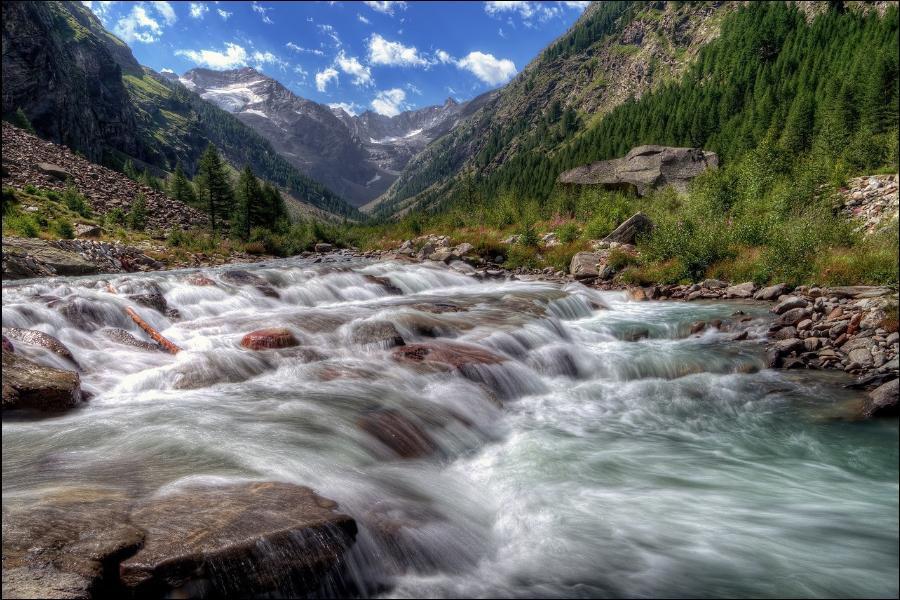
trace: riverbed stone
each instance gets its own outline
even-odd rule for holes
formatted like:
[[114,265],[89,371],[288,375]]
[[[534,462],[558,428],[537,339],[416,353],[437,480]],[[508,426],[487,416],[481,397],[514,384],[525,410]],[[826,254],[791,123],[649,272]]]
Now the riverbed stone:
[[731,286],[725,289],[724,293],[726,298],[751,298],[756,287],[753,282],[745,282],[740,284]]
[[241,342],[241,346],[253,350],[276,349],[297,346],[299,343],[294,334],[288,328],[267,328],[250,332],[243,336]]
[[864,417],[870,418],[877,417],[896,417],[900,411],[898,408],[898,394],[900,394],[900,379],[893,379],[893,380],[883,384],[869,393],[867,401],[864,406],[862,413]]
[[763,288],[757,291],[753,296],[755,299],[768,301],[775,300],[785,293],[787,287],[783,282],[775,285]]
[[118,328],[108,328],[101,331],[105,336],[114,342],[148,351],[159,352],[166,352],[165,348],[154,342],[150,342],[139,339],[126,330]]
[[357,533],[356,523],[352,518],[337,511],[336,503],[320,496],[307,487],[275,482],[255,482],[213,487],[186,488],[168,495],[152,498],[138,505],[130,514],[130,521],[146,533],[144,543],[137,553],[121,563],[119,571],[122,584],[135,595],[143,597],[216,597],[229,596],[304,597],[316,591],[325,580],[338,574]]
[[351,343],[364,346],[375,345],[381,348],[391,348],[404,345],[405,341],[394,324],[388,321],[380,320],[368,321],[356,322],[351,326],[350,337]]
[[504,362],[503,358],[487,350],[474,345],[446,342],[426,342],[428,343],[412,344],[396,349],[393,354],[394,359],[400,362],[421,363],[444,365],[458,369],[475,364],[498,364]]
[[436,449],[436,445],[430,437],[419,425],[399,411],[391,409],[378,409],[365,414],[357,420],[357,427],[377,440],[399,458],[409,459],[426,457],[434,453]]
[[599,254],[590,252],[578,252],[572,258],[570,264],[570,274],[577,279],[585,279],[594,278],[599,276],[598,264],[601,257]]
[[72,363],[76,368],[80,368],[80,366],[69,349],[59,340],[53,336],[37,330],[25,329],[13,327],[4,327],[2,330],[4,337],[27,344],[41,347],[47,349]]
[[771,311],[780,315],[786,313],[787,311],[799,308],[804,308],[808,305],[808,301],[801,297],[797,296],[789,296],[777,304]]
[[805,319],[807,315],[806,309],[797,307],[789,310],[783,313],[779,318],[775,320],[774,325],[779,326],[789,326],[787,325],[796,326],[801,321]]
[[82,398],[79,373],[41,365],[17,354],[3,351],[2,356],[2,410],[26,409],[50,412],[62,411],[76,406]]
[[268,281],[259,276],[244,270],[236,269],[224,271],[221,275],[222,280],[235,285],[242,286],[246,285],[254,287],[264,295],[269,297],[278,298],[279,294],[271,285]]

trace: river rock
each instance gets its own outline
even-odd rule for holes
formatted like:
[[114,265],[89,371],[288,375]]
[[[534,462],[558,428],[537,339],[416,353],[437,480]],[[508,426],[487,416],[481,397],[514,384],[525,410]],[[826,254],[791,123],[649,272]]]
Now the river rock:
[[651,189],[667,185],[671,185],[681,192],[686,191],[688,182],[709,168],[716,168],[718,164],[718,157],[715,153],[693,148],[680,148],[652,145],[645,145],[632,148],[625,157],[616,159],[596,162],[563,172],[558,178],[559,183],[587,185],[600,185],[613,188],[632,187],[642,196],[648,193]]
[[[33,238],[14,238],[4,237],[2,242],[3,266],[3,279],[16,279],[30,277],[51,275],[72,276],[96,274],[101,271],[100,266],[83,258],[77,252],[56,248],[49,241]],[[36,263],[32,268],[31,262]]]
[[577,279],[585,279],[594,278],[599,276],[598,264],[601,258],[599,254],[588,252],[578,252],[572,258],[570,264],[570,274]]
[[881,385],[870,393],[863,409],[863,416],[868,418],[877,417],[896,417],[898,413],[898,393],[900,393],[900,379],[895,379]]
[[260,597],[305,597],[315,592],[324,581],[340,572],[346,553],[355,541],[357,526],[352,518],[336,511],[337,505],[306,487],[274,482],[256,482],[214,487],[191,488],[148,500],[131,512],[131,522],[145,532],[144,544],[136,554],[121,563],[119,571],[122,584],[139,597]]
[[779,318],[774,321],[773,325],[778,326],[796,325],[801,321],[806,318],[807,314],[806,309],[802,308],[793,308],[783,313]]
[[804,308],[808,305],[808,301],[807,301],[801,297],[795,296],[789,296],[783,300],[772,309],[772,312],[780,315],[790,310],[798,308]]
[[166,350],[154,342],[149,342],[141,340],[137,338],[127,331],[119,328],[108,328],[103,330],[103,334],[108,338],[118,343],[149,351],[165,352]]
[[458,245],[454,248],[454,252],[460,257],[463,257],[474,249],[474,246],[469,243],[465,242]]
[[725,282],[715,279],[705,279],[700,283],[700,287],[706,289],[711,290],[727,288],[729,286]]
[[780,340],[788,339],[797,337],[797,329],[792,326],[787,326],[779,329],[773,333],[769,336],[771,339]]
[[12,342],[4,335],[2,337],[2,351],[7,352],[14,353],[14,348]]
[[278,292],[271,285],[268,281],[261,277],[247,271],[242,270],[232,269],[222,273],[221,278],[228,283],[241,286],[248,285],[254,286],[258,290],[266,296],[276,298],[280,297]]
[[351,343],[364,346],[373,345],[383,348],[391,348],[405,345],[404,340],[394,325],[394,324],[388,321],[363,321],[354,323],[351,327],[350,338]]
[[25,508],[4,509],[2,528],[2,597],[7,598],[79,598],[102,597],[105,590],[115,589],[114,582],[104,576],[112,574],[114,580],[118,562],[121,557],[137,550],[143,539],[143,531],[128,522],[129,504],[122,494],[95,488],[81,489],[64,488],[62,492],[41,499]]
[[29,409],[44,411],[60,411],[74,407],[82,398],[79,375],[75,372],[40,365],[22,356],[9,352],[2,352],[2,410]]
[[410,419],[398,411],[387,409],[377,409],[357,419],[357,425],[360,429],[373,437],[399,457],[407,459],[424,457],[433,454],[436,449],[436,445],[426,432]]
[[498,364],[504,362],[503,358],[489,351],[474,345],[446,342],[428,342],[430,343],[412,344],[396,349],[393,354],[394,359],[401,362],[426,363],[445,365],[458,369],[473,364]]
[[866,348],[855,348],[848,353],[848,359],[852,362],[856,363],[863,367],[867,367],[872,365],[873,359],[871,352]]
[[295,346],[299,344],[298,340],[290,330],[286,328],[268,328],[254,331],[244,335],[241,341],[241,346],[253,350],[277,349]]
[[314,247],[314,251],[318,253],[325,253],[334,251],[334,246],[329,243],[317,243]]
[[80,369],[80,366],[68,348],[59,340],[53,336],[36,330],[25,329],[10,327],[8,328],[3,328],[4,339],[8,338],[22,342],[26,344],[38,346],[47,349],[72,363],[75,367]]
[[458,259],[460,257],[455,254],[453,250],[449,248],[439,248],[428,256],[429,260],[440,262],[448,262],[454,259]]
[[194,274],[186,279],[186,282],[191,285],[198,286],[215,286],[215,282],[211,279],[201,274]]
[[851,298],[855,299],[874,298],[890,295],[895,292],[891,288],[883,286],[840,286],[827,289],[828,295],[840,298]]
[[751,298],[756,287],[753,282],[746,282],[740,284],[728,287],[724,293],[726,298]]
[[775,285],[763,288],[757,291],[753,296],[755,299],[768,301],[775,300],[783,294],[785,293],[787,287],[783,282]]

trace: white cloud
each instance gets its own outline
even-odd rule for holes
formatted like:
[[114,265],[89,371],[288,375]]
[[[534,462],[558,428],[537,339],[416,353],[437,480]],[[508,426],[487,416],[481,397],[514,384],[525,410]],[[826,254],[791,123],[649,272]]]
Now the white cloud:
[[493,0],[484,2],[485,12],[492,17],[499,18],[507,17],[508,21],[512,26],[512,21],[509,17],[517,15],[526,27],[534,27],[534,20],[545,22],[553,18],[562,16],[561,5],[571,9],[582,10],[590,3],[586,1],[564,1],[556,2],[551,6],[546,3],[530,1],[506,0]]
[[514,63],[508,59],[498,59],[491,54],[478,51],[473,51],[461,59],[456,62],[457,66],[474,74],[479,80],[490,85],[497,85],[506,82],[516,74],[516,68]]
[[428,61],[421,57],[415,47],[405,46],[398,42],[388,41],[377,33],[372,35],[369,41],[369,63],[378,65],[415,66],[427,65]]
[[370,24],[370,20],[364,16],[358,13],[357,12],[357,17],[359,21],[365,24]]
[[348,113],[349,115],[353,116],[357,115],[360,108],[356,103],[336,102],[338,103],[329,103],[328,106],[334,109],[341,109]]
[[454,60],[450,54],[443,50],[440,49],[436,51],[435,55],[438,61],[445,64],[454,62]]
[[113,29],[114,33],[120,37],[124,42],[133,42],[152,43],[159,39],[162,32],[162,28],[158,21],[149,16],[143,5],[135,5],[127,15],[119,19]]
[[197,51],[193,50],[176,50],[175,55],[184,56],[198,65],[220,70],[231,69],[246,65],[248,58],[246,50],[242,47],[233,43],[226,43],[225,51],[218,51],[206,49]]
[[175,12],[171,5],[168,1],[155,1],[151,3],[156,11],[163,19],[166,25],[173,25],[177,20]]
[[310,53],[319,56],[323,56],[324,52],[319,49],[311,49],[300,46],[291,42],[286,43],[286,47],[291,50],[298,53]]
[[203,3],[191,2],[189,5],[189,13],[192,18],[199,19],[203,19],[204,15],[210,10],[207,5]]
[[317,73],[315,77],[316,83],[316,87],[319,92],[325,92],[330,81],[332,80],[336,80],[338,76],[338,71],[333,68],[329,67]]
[[579,10],[583,10],[590,4],[589,0],[577,0],[573,1],[564,1],[560,3],[566,6],[566,7]]
[[267,24],[273,24],[273,22],[267,14],[268,11],[272,10],[271,7],[264,7],[257,2],[253,1],[255,2],[251,2],[251,7],[253,11],[261,15],[262,21]]
[[273,64],[277,66],[282,70],[285,70],[288,65],[288,63],[272,53],[268,51],[264,52],[254,51],[251,57],[255,67],[259,70],[261,70],[264,64]]
[[372,101],[371,105],[376,113],[391,117],[395,116],[407,108],[405,101],[406,95],[402,89],[396,88],[380,91]]
[[97,1],[83,0],[82,3],[84,5],[90,10],[104,23],[109,11],[115,2],[113,1]]
[[175,74],[175,71],[169,68],[162,68],[160,72],[163,73]]
[[406,1],[365,1],[364,3],[375,11],[390,15],[393,15],[395,10],[405,10],[407,6]]
[[339,36],[337,32],[333,26],[328,24],[318,24],[317,27],[322,34],[326,35],[331,38],[334,42],[336,47],[341,47],[342,43]]
[[484,7],[486,13],[492,16],[497,16],[503,13],[511,12],[518,13],[524,19],[532,18],[538,9],[534,6],[532,2],[515,0],[494,0],[492,1],[486,1]]
[[349,57],[342,50],[338,55],[335,61],[338,67],[345,73],[354,77],[353,84],[358,86],[361,85],[372,85],[372,80],[370,68],[362,65],[356,57]]
[[220,17],[224,20],[228,20],[228,18],[234,13],[221,9],[216,9],[216,10]]
[[414,84],[410,82],[405,85],[406,89],[413,93],[417,95],[422,95],[423,91]]

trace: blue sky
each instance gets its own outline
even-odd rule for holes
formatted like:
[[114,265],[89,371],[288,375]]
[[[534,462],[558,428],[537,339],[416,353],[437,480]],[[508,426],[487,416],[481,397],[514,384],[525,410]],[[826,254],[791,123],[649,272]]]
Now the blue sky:
[[179,74],[198,66],[221,70],[252,65],[276,79],[302,97],[329,104],[340,104],[356,114],[369,109],[386,115],[443,102],[449,95],[461,101],[504,84],[579,17],[588,2],[150,2],[92,2],[84,2],[102,21],[106,27],[128,43],[139,62],[158,71],[171,70]]

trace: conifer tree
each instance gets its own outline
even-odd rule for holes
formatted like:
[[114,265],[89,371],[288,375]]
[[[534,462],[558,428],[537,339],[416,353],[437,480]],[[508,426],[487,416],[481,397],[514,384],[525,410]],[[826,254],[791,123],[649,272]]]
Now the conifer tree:
[[192,204],[196,202],[196,197],[193,189],[185,175],[180,162],[178,162],[170,183],[170,195],[178,201],[187,204]]
[[265,212],[263,193],[258,181],[249,165],[242,170],[237,183],[235,208],[231,223],[233,233],[245,240],[249,239],[252,227],[264,225],[263,220]]
[[201,158],[197,178],[197,184],[199,200],[204,203],[210,222],[211,229],[215,232],[231,213],[233,204],[233,194],[228,175],[218,151],[214,145],[210,142]]
[[27,116],[20,106],[16,111],[13,118],[13,124],[22,129],[32,134],[36,134],[35,130]]

